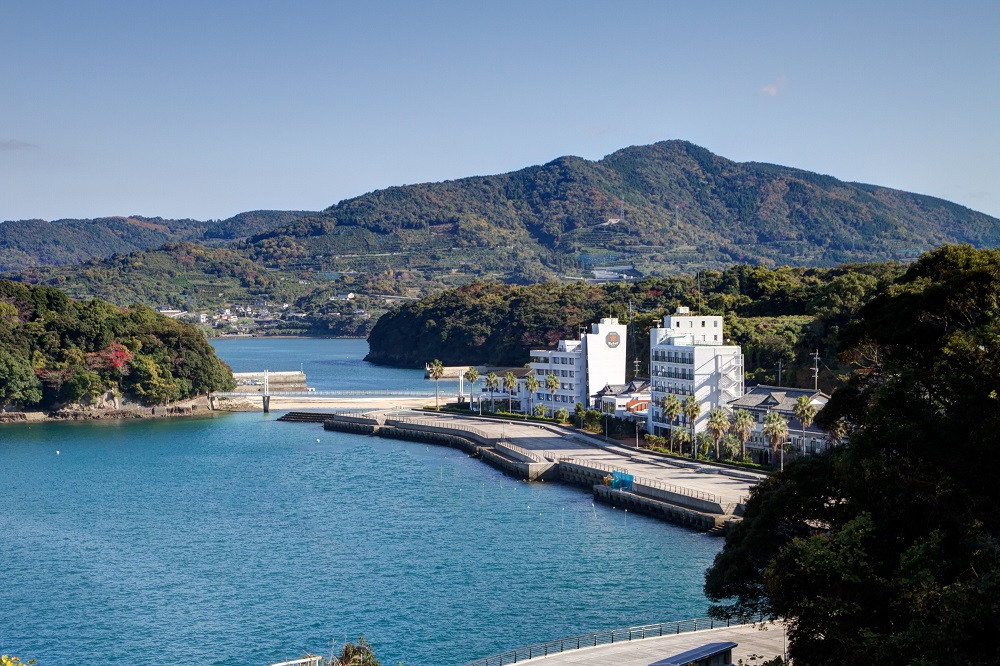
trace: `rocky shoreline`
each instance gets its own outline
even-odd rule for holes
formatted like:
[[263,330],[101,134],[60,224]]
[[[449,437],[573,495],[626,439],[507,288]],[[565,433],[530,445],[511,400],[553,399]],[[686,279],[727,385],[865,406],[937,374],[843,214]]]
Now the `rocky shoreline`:
[[86,421],[204,416],[212,413],[206,396],[199,397],[164,406],[147,407],[139,405],[129,405],[122,407],[110,407],[106,406],[90,407],[62,408],[49,412],[36,411],[24,412],[0,412],[0,424],[9,423],[28,423],[54,421]]

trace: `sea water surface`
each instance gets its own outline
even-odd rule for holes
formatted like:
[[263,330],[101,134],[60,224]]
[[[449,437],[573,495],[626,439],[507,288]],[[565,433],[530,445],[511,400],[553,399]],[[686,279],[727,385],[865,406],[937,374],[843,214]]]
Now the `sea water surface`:
[[[588,492],[555,483],[520,483],[454,449],[325,431],[318,425],[275,422],[276,414],[247,413],[202,419],[20,425],[0,427],[0,572],[0,651],[38,659],[38,664],[145,663],[267,664],[311,652],[325,653],[362,633],[374,645],[382,664],[457,664],[507,648],[598,629],[704,615],[703,573],[722,544],[717,538],[594,504]],[[219,353],[236,369],[258,369],[261,359],[277,370],[303,362],[311,385],[332,388],[392,381],[425,387],[422,372],[376,368],[362,362],[364,341],[251,339],[218,342]]]

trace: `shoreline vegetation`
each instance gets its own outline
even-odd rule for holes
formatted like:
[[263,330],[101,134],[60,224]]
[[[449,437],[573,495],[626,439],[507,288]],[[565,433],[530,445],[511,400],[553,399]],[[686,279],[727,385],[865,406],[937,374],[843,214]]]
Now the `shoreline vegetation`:
[[139,304],[125,309],[101,300],[73,301],[62,290],[0,280],[0,412],[45,412],[52,415],[66,414],[68,418],[91,418],[89,414],[120,410],[122,418],[148,410],[151,416],[161,409],[187,411],[179,403],[236,386],[230,367],[219,359],[209,341],[190,324],[176,321]]

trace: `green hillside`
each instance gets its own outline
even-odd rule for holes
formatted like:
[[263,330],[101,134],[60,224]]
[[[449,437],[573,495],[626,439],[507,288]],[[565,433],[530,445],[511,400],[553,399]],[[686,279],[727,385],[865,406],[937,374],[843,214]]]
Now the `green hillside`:
[[437,357],[447,365],[489,364],[519,366],[528,361],[531,348],[553,348],[560,339],[577,339],[580,329],[605,316],[615,316],[630,325],[626,346],[628,371],[633,371],[633,361],[638,358],[638,376],[648,373],[648,331],[679,305],[698,307],[704,313],[726,315],[725,337],[743,346],[747,376],[750,382],[776,383],[778,363],[783,363],[785,383],[805,385],[811,375],[809,355],[814,349],[822,349],[824,366],[820,376],[821,386],[832,388],[848,370],[838,365],[838,334],[864,304],[883,291],[904,271],[900,263],[874,263],[825,268],[804,268],[737,265],[722,271],[703,271],[698,274],[646,279],[631,284],[615,283],[602,285],[546,283],[524,286],[477,282],[398,306],[379,318],[369,337],[370,351],[367,361],[416,368]]
[[128,218],[0,223],[0,271],[7,267],[10,278],[61,287],[76,297],[104,297],[119,303],[165,304],[201,310],[263,300],[287,302],[304,309],[340,290],[356,292],[379,302],[387,294],[416,298],[480,280],[526,285],[553,279],[588,277],[593,267],[612,265],[633,267],[632,273],[653,277],[726,269],[734,264],[822,267],[877,261],[909,261],[929,249],[954,242],[989,248],[1000,245],[1000,220],[936,198],[847,181],[771,164],[733,162],[683,140],[666,142],[626,148],[595,162],[570,156],[505,174],[388,188],[340,202],[320,213],[259,211],[211,222]]
[[214,349],[193,326],[169,319],[145,307],[121,309],[101,300],[73,301],[60,290],[0,280],[0,407],[51,408],[69,404],[90,404],[103,401],[110,392],[151,406],[233,386],[232,372],[215,354]]
[[849,183],[827,176],[770,164],[733,162],[685,141],[669,141],[623,149],[595,162],[571,156],[506,174],[383,189],[341,202],[320,214],[248,239],[247,249],[263,261],[357,267],[355,259],[341,254],[382,254],[381,267],[416,269],[435,267],[484,274],[495,271],[515,282],[534,282],[544,274],[579,273],[593,264],[632,263],[646,274],[663,274],[705,267],[720,268],[735,262],[824,266],[848,262],[909,258],[944,243],[967,243],[979,247],[1000,245],[1000,220],[939,199],[875,186]]
[[286,225],[308,215],[301,211],[254,211],[240,214],[228,219],[219,221],[178,220],[135,216],[88,219],[34,220],[7,221],[0,224],[0,272],[12,271],[35,267],[75,264],[94,258],[100,258],[158,247],[168,242],[189,241],[218,245],[261,233],[278,226]]

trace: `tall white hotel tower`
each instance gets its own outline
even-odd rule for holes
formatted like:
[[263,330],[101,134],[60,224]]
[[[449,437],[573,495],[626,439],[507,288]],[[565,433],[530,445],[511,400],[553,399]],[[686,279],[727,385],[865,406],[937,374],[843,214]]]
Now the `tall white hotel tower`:
[[[701,412],[695,423],[695,432],[703,431],[710,411],[744,395],[744,362],[740,346],[723,344],[723,317],[692,315],[687,307],[678,307],[675,314],[664,317],[662,328],[655,328],[650,330],[650,365],[651,397],[648,413],[647,429],[651,434],[665,436],[669,434],[670,421],[663,413],[662,400],[672,393],[683,403],[688,396],[694,395],[701,406]],[[682,414],[679,422],[684,429],[690,427]]]

